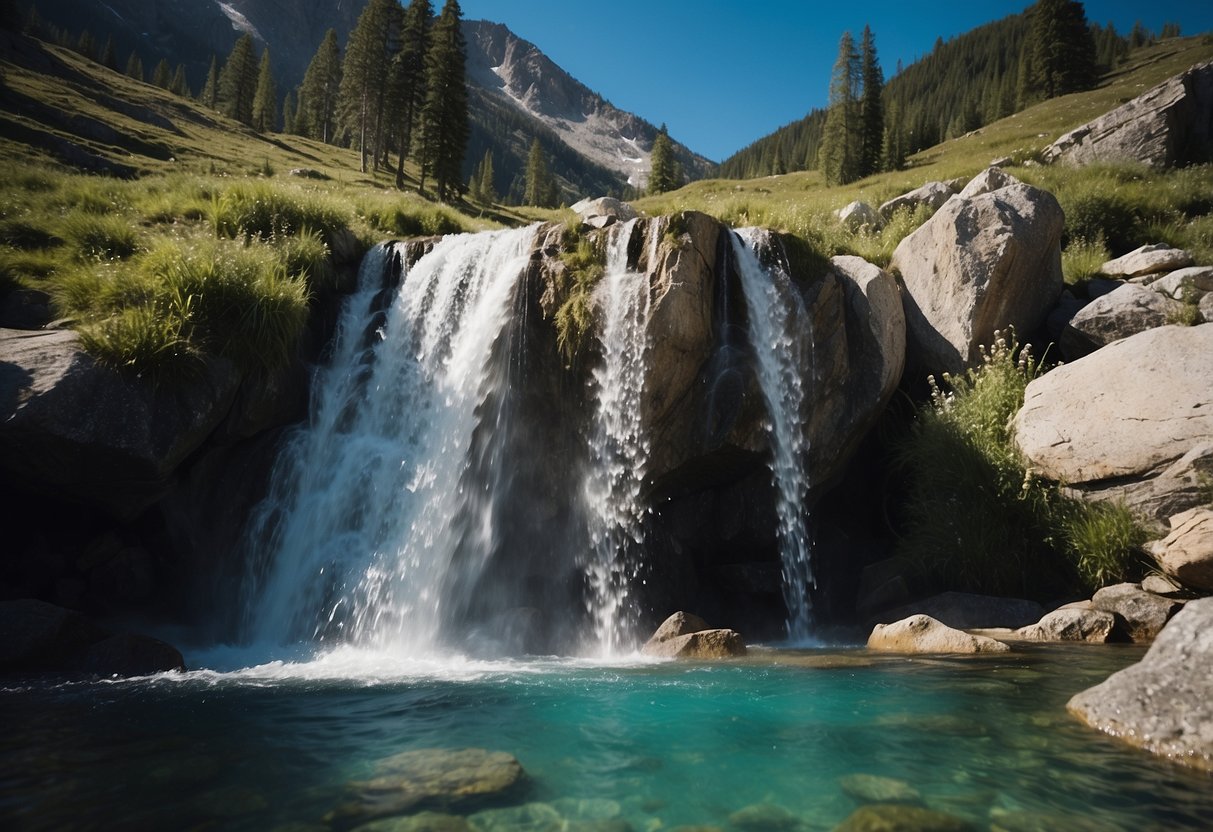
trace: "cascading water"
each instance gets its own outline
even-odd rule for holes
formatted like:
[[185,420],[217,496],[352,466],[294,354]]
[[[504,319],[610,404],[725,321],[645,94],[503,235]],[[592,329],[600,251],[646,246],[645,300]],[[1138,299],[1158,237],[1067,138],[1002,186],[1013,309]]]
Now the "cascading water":
[[745,297],[760,386],[768,410],[772,473],[777,492],[778,539],[782,563],[783,593],[788,614],[787,629],[791,642],[808,640],[812,619],[809,589],[815,585],[811,560],[812,550],[804,507],[810,483],[806,463],[809,448],[802,415],[806,393],[798,362],[812,340],[811,321],[786,271],[778,266],[764,268],[758,253],[771,245],[768,233],[754,227],[736,230],[731,240]]
[[436,647],[444,605],[450,604],[452,559],[462,557],[461,571],[476,569],[494,543],[493,500],[474,499],[465,477],[477,424],[495,414],[482,412],[486,399],[502,399],[508,378],[492,360],[494,346],[510,316],[519,277],[526,267],[535,228],[447,237],[405,272],[389,309],[376,309],[384,270],[400,252],[391,244],[373,249],[362,265],[359,290],[344,307],[330,364],[317,380],[310,421],[281,456],[270,497],[262,504],[252,532],[264,572],[250,596],[247,618],[251,639],[261,642],[338,641],[422,655]]
[[[589,602],[598,648],[609,655],[624,649],[635,628],[634,610],[627,602],[637,568],[635,548],[641,543],[644,514],[641,492],[649,448],[641,423],[641,403],[645,372],[646,328],[649,306],[649,275],[628,269],[628,250],[637,221],[631,220],[612,229],[608,244],[605,273],[596,293],[603,323],[599,335],[602,360],[592,373],[596,408],[589,444],[591,459],[584,488],[592,553],[586,570],[592,596]],[[649,263],[655,262],[655,252],[650,252]]]

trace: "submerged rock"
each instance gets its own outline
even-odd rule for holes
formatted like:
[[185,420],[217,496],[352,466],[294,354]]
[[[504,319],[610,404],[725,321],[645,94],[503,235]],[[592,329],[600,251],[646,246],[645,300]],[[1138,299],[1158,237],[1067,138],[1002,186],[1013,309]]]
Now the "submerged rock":
[[1196,508],[1170,517],[1170,532],[1162,541],[1157,541],[1151,549],[1152,554],[1166,573],[1172,576],[1185,586],[1205,592],[1213,592],[1213,510],[1206,508]]
[[355,827],[351,832],[472,832],[467,818],[456,815],[426,811],[417,814],[400,817],[383,818]]
[[835,828],[835,832],[977,832],[977,828],[969,822],[955,816],[921,807],[899,804],[880,804],[860,807]]
[[858,773],[845,776],[839,779],[839,785],[845,794],[858,802],[868,804],[894,803],[903,804],[916,804],[921,802],[922,797],[918,790],[903,780],[870,774]]
[[881,624],[876,625],[867,642],[868,649],[890,652],[911,653],[986,653],[1007,652],[1010,648],[1005,644],[983,636],[975,636],[949,627],[926,615],[915,615],[889,625]]
[[803,821],[789,810],[776,804],[764,803],[750,805],[730,814],[729,819],[730,826],[743,832],[791,832],[804,826]]
[[1141,662],[1114,674],[1101,684],[1077,694],[1068,703],[1068,710],[1089,725],[1137,746],[1185,765],[1213,771],[1213,674],[1208,669],[1213,666],[1213,597],[1190,602],[1162,631]]
[[518,806],[486,810],[471,815],[468,820],[474,832],[563,832],[564,820],[559,812],[552,806],[546,803],[534,802]]

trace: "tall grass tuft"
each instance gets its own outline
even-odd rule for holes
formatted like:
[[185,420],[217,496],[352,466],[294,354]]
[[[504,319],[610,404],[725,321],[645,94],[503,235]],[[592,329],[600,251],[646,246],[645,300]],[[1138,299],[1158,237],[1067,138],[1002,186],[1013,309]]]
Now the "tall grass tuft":
[[594,288],[606,272],[602,254],[595,245],[594,240],[588,237],[577,237],[575,245],[561,255],[562,269],[555,279],[556,309],[554,319],[557,330],[558,346],[567,363],[572,364],[580,353],[591,329],[593,320],[591,299]]
[[348,226],[350,216],[324,198],[301,192],[290,192],[285,188],[262,182],[234,184],[221,194],[215,196],[212,203],[211,219],[218,234],[232,239],[257,237],[266,240],[279,236],[293,236],[308,228],[327,236]]
[[113,215],[96,215],[84,212],[70,214],[60,223],[60,233],[74,248],[78,256],[84,259],[122,259],[130,257],[139,250],[139,234],[128,219]]
[[1061,252],[1062,267],[1064,282],[1070,286],[1075,286],[1099,274],[1103,264],[1112,258],[1102,236],[1097,236],[1091,240],[1083,238],[1071,238],[1068,245]]

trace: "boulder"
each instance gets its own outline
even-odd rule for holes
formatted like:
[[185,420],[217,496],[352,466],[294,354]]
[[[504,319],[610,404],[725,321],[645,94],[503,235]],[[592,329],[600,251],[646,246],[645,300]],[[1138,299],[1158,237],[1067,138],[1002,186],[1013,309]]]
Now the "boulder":
[[1123,583],[1099,589],[1091,599],[1094,610],[1112,613],[1115,618],[1115,631],[1120,635],[1128,638],[1135,642],[1148,642],[1153,640],[1163,628],[1169,619],[1182,608],[1184,603],[1144,591],[1138,584]]
[[1068,360],[1073,361],[1119,339],[1169,324],[1181,310],[1181,304],[1152,289],[1126,283],[1109,293],[1099,297],[1079,310],[1062,330],[1060,341],[1063,356]]
[[920,205],[926,205],[933,210],[938,210],[957,190],[947,183],[935,181],[926,183],[918,188],[887,201],[880,206],[879,212],[887,221],[900,209],[914,210]]
[[728,820],[731,827],[742,832],[793,832],[805,826],[803,820],[784,807],[769,803],[750,805],[730,814]]
[[1181,268],[1166,274],[1149,284],[1150,289],[1178,301],[1199,300],[1209,293],[1213,291],[1213,266]]
[[0,330],[0,469],[12,485],[24,492],[52,494],[101,508],[125,519],[136,515],[166,492],[175,469],[204,442],[228,413],[241,379],[229,361],[209,359],[198,378],[158,387],[100,366],[80,348],[78,336],[70,331],[30,331]]
[[603,197],[595,199],[584,199],[574,204],[572,209],[586,225],[596,228],[603,228],[616,222],[625,222],[638,216],[636,212],[631,205],[615,198],[609,197]]
[[993,653],[1009,651],[1008,646],[991,638],[976,636],[949,627],[926,615],[915,615],[892,624],[879,624],[875,626],[867,642],[868,649],[888,652],[911,653]]
[[712,629],[706,621],[698,616],[687,612],[680,611],[671,615],[661,624],[650,638],[648,642],[654,644],[689,634]]
[[1213,665],[1213,597],[1190,602],[1162,631],[1141,662],[1114,674],[1101,684],[1075,695],[1068,703],[1068,710],[1088,725],[1178,763],[1213,772],[1213,674],[1208,671]]
[[959,629],[1017,628],[1037,621],[1045,612],[1039,603],[1029,600],[999,597],[952,591],[948,591],[883,612],[876,620],[880,623],[888,623],[915,615],[926,615],[947,626]]
[[93,645],[86,651],[80,666],[84,672],[106,677],[117,676],[121,677],[146,676],[162,672],[183,671],[187,668],[180,652],[169,644],[151,637],[134,634],[121,633],[106,638]]
[[1106,643],[1116,622],[1113,613],[1102,610],[1082,609],[1059,609],[1049,613],[1036,623],[1016,631],[1015,636],[1027,640],[1044,642],[1075,641]]
[[866,203],[856,200],[839,209],[836,214],[841,224],[851,232],[858,232],[862,230],[873,231],[878,231],[884,226],[885,220],[878,211]]
[[1003,171],[1000,167],[992,165],[969,181],[960,191],[959,195],[963,200],[995,191],[1013,184],[1021,184],[1019,180]]
[[1213,291],[1202,297],[1198,305],[1198,310],[1203,322],[1208,323],[1213,323]]
[[933,217],[899,244],[891,261],[903,280],[910,362],[927,373],[960,372],[980,361],[979,346],[992,344],[995,331],[1012,326],[1020,333],[1033,332],[1045,319],[1063,290],[1059,245],[1065,217],[1055,198],[1046,192],[1021,183],[968,199],[949,200]]
[[1179,596],[1184,594],[1184,590],[1171,578],[1155,572],[1143,578],[1140,584],[1143,590],[1158,595],[1169,597],[1173,595]]
[[1164,571],[1185,586],[1202,592],[1213,592],[1213,509],[1202,507],[1188,510],[1170,518],[1170,533],[1163,540],[1155,542],[1150,551]]
[[1000,168],[1013,166],[1014,162],[1013,158],[1009,156],[1002,156],[1004,157],[999,157],[990,161],[989,167],[995,167]]
[[1110,277],[1132,278],[1168,272],[1193,266],[1194,260],[1189,252],[1163,244],[1142,245],[1135,250],[1118,258],[1105,262],[1100,268],[1100,273]]
[[910,804],[922,803],[922,797],[918,790],[903,780],[864,773],[858,773],[845,776],[839,779],[840,788],[847,796],[860,803],[867,804],[893,803]]
[[727,629],[710,629],[676,637],[665,641],[645,644],[642,649],[643,654],[654,657],[705,660],[728,658],[746,655],[746,647],[742,636],[735,631]]
[[1049,479],[1066,483],[1079,494],[1095,499],[1122,500],[1140,516],[1164,518],[1200,503],[1198,479],[1203,465],[1213,465],[1213,386],[1209,382],[1209,356],[1213,354],[1213,325],[1169,326],[1153,329],[1115,342],[1079,360],[1054,369],[1028,383],[1024,404],[1014,420],[1013,429],[1016,444],[1036,472]]
[[1060,162],[1075,165],[1114,161],[1135,161],[1160,169],[1190,162],[1206,161],[1213,152],[1213,128],[1207,114],[1213,110],[1213,61],[1206,61],[1160,84],[1099,118],[1065,134],[1043,151],[1043,158],[1048,163]]
[[835,828],[833,832],[976,832],[977,827],[962,818],[923,807],[901,804],[862,805]]
[[1126,284],[1122,280],[1096,276],[1086,281],[1085,285],[1086,295],[1089,300],[1095,300],[1112,292]]

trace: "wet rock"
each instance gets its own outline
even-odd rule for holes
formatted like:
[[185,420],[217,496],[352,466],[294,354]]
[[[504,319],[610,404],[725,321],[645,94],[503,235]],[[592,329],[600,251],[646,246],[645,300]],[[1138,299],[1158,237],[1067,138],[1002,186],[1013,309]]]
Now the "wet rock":
[[1063,329],[1060,338],[1060,346],[1066,359],[1074,361],[1117,340],[1168,324],[1180,312],[1181,304],[1158,292],[1133,284],[1123,284],[1110,293],[1100,296],[1077,312]]
[[729,815],[729,825],[744,832],[791,832],[803,827],[803,821],[787,809],[776,804],[762,803],[745,807]]
[[971,635],[949,627],[926,615],[915,615],[892,624],[879,624],[875,626],[867,642],[868,649],[891,652],[910,653],[986,653],[1005,652],[1009,650],[1007,645],[989,638]]
[[299,178],[323,181],[331,179],[328,175],[318,170],[306,168],[294,168],[289,171],[290,176]]
[[677,612],[666,619],[641,649],[642,654],[664,658],[715,659],[746,655],[745,642],[739,633],[726,629],[712,629],[702,618],[686,612]]
[[988,193],[1015,184],[1021,184],[1019,180],[1001,170],[999,166],[992,165],[969,181],[959,192],[959,196],[966,199]]
[[843,227],[854,233],[863,230],[878,231],[884,226],[885,220],[878,211],[866,203],[856,200],[841,208],[835,213]]
[[1080,641],[1096,643],[1105,643],[1112,632],[1115,622],[1115,617],[1111,612],[1091,609],[1058,609],[1044,616],[1038,623],[1016,630],[1016,636],[1026,640],[1046,642],[1067,641]]
[[948,183],[935,181],[926,183],[918,188],[898,196],[882,204],[879,209],[880,213],[886,220],[891,218],[899,209],[913,210],[920,205],[925,205],[934,210],[939,208],[957,191]]
[[186,669],[183,656],[176,648],[155,638],[133,634],[115,634],[89,647],[82,660],[80,667],[84,672],[104,676],[118,676],[122,677],[145,676],[163,672],[182,671]]
[[1213,510],[1206,508],[1196,508],[1170,517],[1170,533],[1162,540],[1155,543],[1150,550],[1162,569],[1186,587],[1206,592],[1213,592]]
[[912,804],[921,803],[922,798],[920,793],[908,783],[899,779],[860,773],[845,776],[839,779],[839,785],[845,794],[860,803],[869,804],[891,803]]
[[909,363],[924,373],[959,372],[981,361],[979,346],[993,344],[995,331],[1013,326],[1018,333],[1031,333],[1042,324],[1063,290],[1059,245],[1064,224],[1063,212],[1052,194],[1020,183],[971,198],[949,200],[929,221],[901,241],[894,253],[891,266],[902,275],[907,326]]
[[345,826],[386,816],[399,815],[426,809],[446,810],[471,806],[488,800],[505,798],[517,792],[525,782],[525,772],[516,758],[506,753],[474,748],[456,750],[430,749],[408,751],[378,761],[372,779],[350,783],[353,798],[341,806],[328,818],[332,822]]
[[706,621],[698,616],[684,611],[679,611],[669,616],[657,629],[648,641],[652,643],[660,642],[696,632],[712,629]]
[[352,832],[472,832],[467,818],[456,815],[427,811],[413,815],[380,819],[355,827]]
[[1077,694],[1068,703],[1069,711],[1089,725],[1137,746],[1185,765],[1213,771],[1213,675],[1208,671],[1213,665],[1213,597],[1190,602],[1162,631],[1141,662],[1114,674],[1101,684]]
[[1192,255],[1184,250],[1160,243],[1144,245],[1127,254],[1104,263],[1100,268],[1100,273],[1107,276],[1131,278],[1140,276],[1167,272],[1193,266],[1194,262]]
[[916,806],[893,804],[862,806],[835,828],[835,832],[977,832],[976,827],[967,821],[952,815]]
[[108,633],[80,613],[36,600],[21,600],[0,602],[0,672],[64,669],[75,664],[90,646],[104,639]]
[[469,823],[474,832],[563,832],[564,820],[556,809],[549,804],[536,802],[514,807],[487,810],[475,813],[468,818]]
[[1136,642],[1148,642],[1154,639],[1167,623],[1183,606],[1181,602],[1143,591],[1138,584],[1124,583],[1103,588],[1096,592],[1092,599],[1093,608],[1111,613],[1116,617],[1116,632]]

